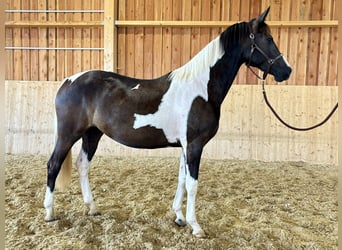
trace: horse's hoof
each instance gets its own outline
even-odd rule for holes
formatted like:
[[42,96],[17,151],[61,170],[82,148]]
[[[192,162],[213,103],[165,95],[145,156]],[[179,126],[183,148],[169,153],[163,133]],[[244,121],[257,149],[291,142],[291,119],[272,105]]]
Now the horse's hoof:
[[56,217],[45,217],[45,222],[52,222],[58,220]]
[[90,211],[89,210],[88,215],[93,216],[98,216],[102,214],[98,211]]
[[196,238],[202,238],[200,239],[206,238],[206,235],[204,231],[203,230],[199,230],[201,231],[195,233],[194,231],[193,234]]
[[180,219],[176,219],[175,222],[179,227],[185,227],[186,226],[186,222],[184,220]]

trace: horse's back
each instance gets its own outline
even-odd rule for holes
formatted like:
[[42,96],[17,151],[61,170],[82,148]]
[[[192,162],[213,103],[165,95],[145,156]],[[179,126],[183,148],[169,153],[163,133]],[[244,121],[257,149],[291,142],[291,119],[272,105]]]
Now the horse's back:
[[[158,147],[167,146],[167,141],[162,132],[150,127],[139,129],[134,129],[135,114],[151,114],[157,111],[163,96],[169,88],[169,84],[167,75],[157,79],[146,80],[127,77],[112,72],[102,71],[88,71],[65,79],[58,92],[56,98],[56,105],[57,117],[62,127],[67,127],[71,130],[84,131],[90,127],[97,127],[104,133],[120,143],[135,147]],[[145,141],[145,144],[139,145],[141,141]]]

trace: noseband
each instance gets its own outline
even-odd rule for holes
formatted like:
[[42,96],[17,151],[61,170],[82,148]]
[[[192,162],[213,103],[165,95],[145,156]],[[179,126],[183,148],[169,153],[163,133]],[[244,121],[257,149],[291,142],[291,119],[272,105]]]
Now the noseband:
[[[255,35],[252,33],[250,33],[249,37],[251,40],[251,51],[249,59],[247,66],[256,77],[261,80],[265,80],[273,64],[279,59],[283,57],[283,54],[280,54],[276,57],[272,59],[273,58],[269,58],[269,56],[256,44],[255,39]],[[251,59],[253,54],[255,50],[257,50],[264,56],[266,60],[268,65],[267,69],[264,73],[262,79],[251,67]]]

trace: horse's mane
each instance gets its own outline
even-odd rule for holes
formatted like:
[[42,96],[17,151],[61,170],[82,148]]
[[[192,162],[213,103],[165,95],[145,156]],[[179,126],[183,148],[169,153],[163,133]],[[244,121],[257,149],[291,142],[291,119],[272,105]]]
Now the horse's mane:
[[[184,81],[190,81],[194,79],[204,72],[207,69],[211,67],[226,53],[230,54],[230,51],[239,43],[246,39],[251,31],[251,24],[247,22],[240,22],[229,27],[223,32],[215,39],[208,44],[197,54],[187,63],[171,72],[169,76],[169,80]],[[259,27],[258,32],[269,33],[269,28],[266,23],[262,23]]]
[[[243,22],[235,24],[226,29],[221,35],[221,43],[223,44],[225,52],[228,53],[232,50],[237,43],[242,43],[244,39],[248,38],[253,29],[252,28],[251,26],[255,19],[254,19],[250,21],[252,22]],[[264,22],[258,24],[258,28],[257,33],[261,33],[265,35],[270,35],[270,29],[268,25]]]
[[177,81],[185,82],[190,81],[196,78],[201,74],[207,69],[215,64],[217,60],[223,56],[224,51],[220,43],[219,36],[208,44],[197,54],[187,63],[180,67],[181,68],[176,69],[170,73],[169,78],[170,79]]
[[231,50],[239,43],[243,42],[243,40],[247,38],[249,34],[251,29],[249,23],[245,22],[241,22],[233,25],[229,27],[223,32],[221,33],[220,38],[221,43],[224,48],[225,53],[230,53]]

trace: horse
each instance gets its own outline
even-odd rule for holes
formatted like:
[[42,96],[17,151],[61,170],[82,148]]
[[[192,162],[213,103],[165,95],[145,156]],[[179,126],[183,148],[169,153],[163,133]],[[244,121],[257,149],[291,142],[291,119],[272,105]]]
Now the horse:
[[[99,141],[103,134],[124,145],[131,147],[149,149],[168,147],[177,147],[181,149],[177,188],[172,207],[176,217],[175,221],[178,226],[190,225],[193,235],[200,238],[205,237],[205,233],[197,221],[195,213],[195,202],[198,185],[199,168],[203,147],[218,131],[221,105],[230,88],[239,69],[243,64],[257,68],[264,72],[264,79],[269,73],[279,82],[288,79],[292,70],[285,58],[279,51],[271,36],[269,27],[264,21],[269,12],[270,6],[258,17],[246,22],[237,23],[227,28],[215,39],[208,44],[186,64],[158,78],[152,79],[137,79],[107,71],[92,70],[76,74],[65,79],[56,94],[55,103],[56,114],[55,145],[47,164],[47,184],[44,202],[46,213],[45,222],[56,220],[53,210],[54,193],[56,186],[56,179],[62,181],[70,177],[71,149],[75,142],[82,138],[81,150],[76,162],[84,203],[89,206],[89,215],[99,214],[94,202],[88,178],[90,163],[96,151]],[[186,219],[182,211],[182,201],[186,190],[187,196]]]

